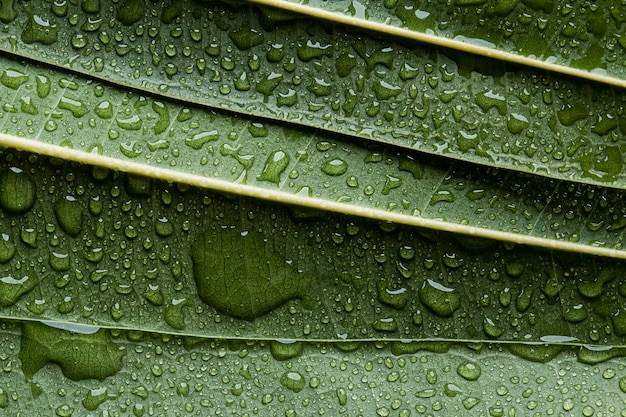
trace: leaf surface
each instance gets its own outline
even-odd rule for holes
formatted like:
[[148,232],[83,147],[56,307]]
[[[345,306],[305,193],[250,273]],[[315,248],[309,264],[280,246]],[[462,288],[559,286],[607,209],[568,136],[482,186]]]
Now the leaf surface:
[[[221,3],[173,3],[141,4],[131,20],[124,18],[125,2],[100,7],[96,12],[85,12],[78,4],[66,3],[62,11],[52,3],[38,1],[14,3],[16,13],[0,46],[14,56],[24,56],[83,73],[124,86],[194,103],[331,131],[447,157],[573,181],[624,188],[623,157],[623,99],[621,91],[614,88],[448,50],[442,50],[397,39],[379,37],[291,15],[285,16],[252,6],[238,6],[235,10]],[[28,77],[8,66],[3,68],[3,85],[17,89]],[[79,117],[85,110],[67,85],[68,96],[59,104]],[[4,110],[33,111],[28,95],[20,96],[26,103]],[[123,118],[120,128],[136,129],[135,119]],[[48,90],[44,80],[37,95]]]
[[[456,235],[228,195],[197,188],[27,154],[5,151],[2,156],[5,182],[0,184],[0,317],[70,322],[101,326],[212,337],[319,340],[483,340],[543,342],[558,338],[576,344],[621,346],[626,332],[626,316],[621,305],[626,289],[622,276],[626,270],[623,261],[565,252],[554,252],[468,236]],[[13,205],[7,206],[2,197],[11,192]]]
[[342,136],[189,106],[155,97],[124,92],[105,84],[96,84],[80,77],[71,77],[35,66],[4,60],[9,67],[2,74],[23,74],[18,90],[0,84],[0,93],[13,98],[4,108],[10,110],[4,120],[0,143],[36,152],[178,182],[356,215],[554,248],[621,257],[626,256],[622,249],[626,212],[622,190],[552,180],[544,177],[483,167],[372,144],[364,145]]
[[520,1],[462,0],[450,2],[435,1],[417,2],[405,0],[370,1],[270,0],[250,0],[255,3],[267,5],[379,32],[492,57],[621,86],[626,86],[622,63],[626,44],[619,29],[626,18],[624,6],[616,3],[607,4],[559,1]]
[[[492,414],[535,412],[542,415],[578,411],[588,414],[614,414],[622,411],[626,380],[617,370],[624,366],[622,358],[599,364],[587,364],[577,361],[575,350],[566,349],[548,364],[523,360],[493,345],[426,345],[411,354],[387,343],[353,345],[305,344],[293,353],[292,345],[274,342],[199,340],[139,332],[114,332],[109,344],[125,351],[120,371],[104,379],[70,379],[53,363],[46,363],[33,375],[26,378],[19,364],[20,345],[33,336],[20,333],[31,325],[6,322],[2,324],[0,349],[3,377],[0,383],[0,406],[6,415],[55,412],[61,415],[76,415],[97,412],[114,414],[131,412],[135,415],[163,412],[174,409],[183,416],[228,411],[241,416],[255,411],[289,416],[325,412],[336,412],[354,415],[409,415],[426,412],[472,415],[480,411]],[[87,342],[74,344],[77,353],[86,353],[92,348]],[[94,368],[100,367],[102,358],[87,356],[92,360],[85,367]],[[38,323],[39,338],[55,330]],[[77,337],[68,331],[63,331],[59,344]],[[581,387],[571,391],[563,387]]]

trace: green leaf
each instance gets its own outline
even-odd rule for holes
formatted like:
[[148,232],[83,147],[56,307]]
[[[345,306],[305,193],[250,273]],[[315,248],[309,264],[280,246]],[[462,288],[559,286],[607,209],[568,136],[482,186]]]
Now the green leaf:
[[[85,79],[3,59],[8,68],[3,73],[22,74],[20,90],[29,95],[16,94],[12,88],[0,84],[0,94],[16,98],[4,106],[15,111],[2,127],[1,144],[97,165],[220,190],[374,218],[554,248],[623,257],[623,236],[626,214],[623,191],[551,180],[543,177],[492,169],[377,145],[363,145],[342,137],[184,105],[147,96],[124,92],[107,85],[95,84]],[[34,193],[8,191],[3,204],[8,211],[19,210],[17,197],[34,199]],[[16,176],[6,172],[5,187]],[[16,111],[27,103],[31,111]],[[79,223],[70,218],[69,224],[76,228]],[[35,93],[47,86],[44,94]]]
[[[193,339],[156,334],[99,330],[107,337],[106,345],[112,350],[125,352],[118,372],[102,380],[70,377],[62,364],[61,369],[48,359],[36,373],[25,376],[18,365],[29,345],[53,332],[59,333],[57,344],[72,343],[75,354],[87,361],[82,368],[97,369],[107,366],[105,358],[91,355],[96,344],[82,335],[35,324],[4,322],[0,333],[3,374],[0,384],[0,407],[7,416],[21,413],[44,414],[54,410],[58,416],[86,415],[95,411],[111,414],[149,415],[176,409],[179,415],[216,414],[226,412],[238,415],[261,413],[292,416],[332,412],[349,415],[405,416],[424,413],[473,415],[481,411],[490,415],[508,415],[531,412],[541,415],[572,413],[617,415],[625,410],[622,399],[626,389],[626,377],[622,376],[614,363],[586,364],[576,360],[577,349],[564,349],[550,365],[520,360],[497,346],[484,344],[446,346],[440,343],[417,347],[411,354],[394,344],[372,343],[352,345],[304,344],[298,357],[284,357],[279,354],[289,345],[255,341],[228,341]],[[37,328],[38,333],[28,333],[30,328]]]
[[[0,188],[0,317],[87,324],[108,327],[212,337],[264,338],[310,340],[482,340],[544,342],[557,338],[579,345],[621,346],[626,332],[624,262],[580,254],[553,252],[469,236],[455,235],[222,194],[203,189],[136,176],[13,151],[3,151],[1,169],[11,188]],[[19,210],[7,210],[2,198],[7,194],[23,199]]]
[[[579,2],[528,0],[458,0],[451,2],[416,2],[407,0],[361,1],[286,0],[249,0],[254,3],[267,5],[350,25],[365,29],[407,38],[540,68],[613,84],[622,87],[626,86],[626,77],[621,63],[624,59],[626,44],[621,33],[621,26],[626,19],[626,10],[623,5],[616,3],[605,4]],[[278,11],[276,19],[281,19]]]
[[[24,56],[136,89],[195,103],[331,131],[447,157],[562,179],[624,188],[623,151],[624,145],[623,102],[622,91],[606,86],[449,50],[437,49],[420,44],[365,34],[293,15],[285,19],[263,8],[241,5],[234,9],[221,3],[160,3],[133,7],[126,1],[88,13],[70,1],[60,9],[54,3],[37,1],[15,3],[16,14],[0,43],[11,56]],[[3,68],[2,81],[22,103],[4,106],[7,114],[15,111],[33,117],[35,90],[25,93],[26,74],[9,66]],[[58,92],[67,95],[58,106],[81,119],[89,111],[72,92],[73,83],[63,84]],[[114,119],[118,129],[142,129],[139,120],[121,114]],[[50,88],[42,78],[36,94],[45,96]],[[66,137],[71,143],[84,140],[76,129]],[[112,111],[105,106],[98,109],[106,119]],[[157,131],[167,128],[165,114]],[[128,153],[139,152],[132,144],[127,144]],[[193,141],[198,147],[211,136]],[[133,17],[125,18],[127,8]]]
[[[622,90],[515,66],[495,66],[483,58],[379,36],[263,8],[174,1],[164,4],[140,0],[57,2],[1,2],[0,13],[5,24],[0,47],[8,53],[0,62],[2,145],[50,154],[63,160],[2,149],[0,167],[0,318],[0,406],[2,414],[57,415],[212,415],[341,415],[478,414],[493,415],[625,414],[621,398],[626,382],[619,374],[626,349],[624,261],[587,255],[583,251],[621,257],[625,216],[622,165]],[[475,237],[490,236],[573,251],[551,251]],[[395,222],[462,231],[464,235],[421,229]],[[413,148],[453,157],[448,159],[410,152]],[[358,143],[330,131],[372,140]],[[48,63],[20,63],[17,55]]]

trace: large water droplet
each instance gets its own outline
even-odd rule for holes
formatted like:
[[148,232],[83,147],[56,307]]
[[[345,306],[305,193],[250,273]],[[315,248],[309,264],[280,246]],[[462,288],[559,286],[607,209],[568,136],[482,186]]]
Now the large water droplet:
[[11,239],[10,235],[4,233],[0,233],[0,264],[6,263],[12,259],[15,253],[16,249],[12,239]]
[[279,186],[280,182],[280,174],[285,171],[290,161],[290,156],[282,150],[278,150],[272,152],[268,157],[265,163],[262,173],[256,178],[260,181],[267,181],[272,182]]
[[36,372],[50,362],[58,364],[65,376],[75,381],[89,379],[95,379],[102,380],[117,373],[123,367],[124,348],[117,345],[112,341],[107,331],[90,326],[78,325],[72,325],[66,330],[35,322],[24,322],[22,333],[22,345],[18,356],[22,363],[22,370],[27,379],[31,379]]
[[62,229],[69,235],[74,237],[78,236],[82,227],[83,219],[83,209],[78,201],[73,196],[66,196],[65,198],[58,201],[54,206],[54,212],[57,220]]
[[21,39],[24,43],[29,44],[37,42],[41,43],[45,45],[50,45],[56,42],[57,40],[59,28],[57,24],[49,21],[35,14],[30,17],[21,35]]
[[7,307],[16,303],[23,294],[25,294],[31,290],[37,285],[38,279],[31,273],[20,278],[16,278],[9,276],[0,277],[0,307]]
[[436,314],[443,317],[450,317],[460,306],[460,297],[453,288],[446,287],[439,283],[429,279],[426,279],[419,291],[419,295],[420,301]]
[[228,227],[207,231],[192,244],[192,255],[194,275],[200,298],[221,312],[240,319],[250,320],[268,313],[290,300],[303,297],[309,285],[310,278],[287,262],[283,256],[275,251],[274,239],[256,231],[241,231]]
[[119,21],[126,25],[131,25],[141,20],[144,15],[145,11],[145,7],[144,0],[125,0],[119,9],[116,16]]
[[321,170],[328,175],[334,176],[338,176],[343,174],[347,171],[348,167],[347,163],[343,160],[339,158],[336,158],[329,161],[324,162],[323,166],[322,166]]
[[0,207],[9,212],[14,213],[23,213],[31,209],[35,202],[36,191],[34,182],[20,169],[16,167],[12,167],[0,174]]
[[304,388],[306,384],[305,378],[301,374],[297,372],[291,371],[287,371],[281,376],[280,381],[282,385],[296,393],[300,392]]
[[21,85],[28,81],[29,75],[14,69],[10,69],[5,69],[0,77],[0,83],[9,88],[17,90]]

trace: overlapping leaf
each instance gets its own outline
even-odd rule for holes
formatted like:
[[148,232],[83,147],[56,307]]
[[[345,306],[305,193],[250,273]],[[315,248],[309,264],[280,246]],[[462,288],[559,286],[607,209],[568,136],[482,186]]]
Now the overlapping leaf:
[[[469,415],[622,413],[626,379],[621,378],[626,334],[624,262],[567,252],[555,252],[393,224],[391,220],[509,238],[572,250],[621,255],[626,216],[622,194],[622,91],[516,67],[488,67],[494,62],[385,39],[268,10],[207,3],[84,0],[80,2],[2,2],[5,51],[0,75],[4,144],[95,164],[90,166],[13,151],[3,151],[0,172],[0,317],[11,320],[0,323],[0,412],[81,416],[86,413],[150,415],[259,414],[295,415],[320,414],[403,415],[433,413]],[[379,222],[213,192],[191,185],[378,218]],[[85,72],[86,78],[18,62],[16,54]],[[514,169],[487,168],[406,152],[407,147]],[[208,105],[294,122],[290,125],[207,110]],[[360,145],[316,128],[376,140]],[[156,178],[109,171],[106,166]],[[119,92],[131,86],[148,93]],[[114,85],[85,81],[106,78]]]
[[5,51],[66,67],[127,86],[206,105],[281,120],[465,160],[564,179],[620,187],[624,186],[623,163],[624,132],[622,92],[607,87],[460,53],[353,32],[342,26],[327,26],[315,21],[252,6],[229,7],[221,3],[176,2],[151,4],[135,0],[103,4],[94,9],[67,2],[61,6],[41,0],[14,4],[1,45]]
[[51,164],[46,157],[4,152],[0,193],[0,264],[0,317],[77,322],[117,328],[148,330],[211,337],[266,338],[316,340],[485,340],[566,343],[623,346],[626,333],[626,315],[622,307],[626,284],[622,279],[626,266],[620,261],[541,250],[459,235],[450,240],[450,235],[345,216],[285,207],[249,199],[224,196],[205,190],[61,162]]
[[227,114],[117,90],[109,86],[18,62],[0,58],[0,94],[5,98],[5,116],[0,128],[5,135],[0,142],[15,147],[123,170],[222,190],[403,223],[570,250],[624,257],[623,244],[626,216],[622,191],[581,184],[560,182],[537,176],[482,167],[380,146],[364,145],[332,134],[275,124],[248,117]]
[[497,58],[622,86],[626,85],[625,71],[623,65],[626,46],[621,27],[626,19],[626,9],[619,3],[553,1],[485,0],[429,1],[389,0],[384,1],[264,0],[250,0],[256,3],[268,5],[372,30]]
[[[438,344],[421,346],[439,353],[421,350],[411,354],[394,345],[384,343],[353,345],[304,344],[299,346],[253,341],[202,341],[149,333],[99,330],[72,328],[88,334],[75,334],[41,324],[4,322],[1,328],[0,361],[4,374],[0,384],[0,408],[10,416],[26,411],[44,414],[53,410],[59,415],[86,415],[100,409],[111,414],[131,413],[135,415],[167,413],[174,409],[178,415],[218,414],[228,412],[238,415],[261,413],[292,416],[325,413],[356,415],[395,415],[406,416],[425,413],[505,415],[532,412],[542,415],[579,412],[586,414],[618,414],[624,410],[622,398],[626,388],[626,380],[617,369],[622,363],[588,365],[578,362],[573,351],[565,351],[550,365],[519,360],[495,346],[459,345],[454,347]],[[77,362],[47,364],[25,379],[17,365],[48,358],[42,350],[25,359],[22,353],[28,346],[57,339],[54,352],[78,356]],[[118,368],[90,354],[97,349],[112,352],[121,358]],[[83,379],[80,370],[98,368],[108,371],[106,379]],[[64,340],[76,340],[71,350],[64,347]]]

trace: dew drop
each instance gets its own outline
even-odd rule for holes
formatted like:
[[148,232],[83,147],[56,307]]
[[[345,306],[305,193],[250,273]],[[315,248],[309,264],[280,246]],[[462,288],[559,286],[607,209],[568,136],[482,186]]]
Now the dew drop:
[[305,295],[310,281],[309,276],[297,270],[273,249],[278,245],[272,239],[256,231],[244,232],[228,227],[219,229],[205,232],[192,244],[192,256],[194,276],[200,298],[218,310],[235,318],[250,320],[268,313],[292,299],[298,299]]
[[63,96],[59,102],[58,107],[61,109],[68,110],[72,113],[74,117],[80,118],[89,112],[89,110],[83,102]]
[[59,28],[54,22],[51,22],[35,14],[36,15],[31,15],[21,35],[22,41],[27,44],[31,44],[37,42],[47,45],[51,45],[57,41]]
[[131,25],[137,22],[143,18],[145,11],[145,7],[144,0],[125,0],[118,10],[116,18],[121,22],[126,25]]
[[219,139],[220,134],[218,130],[207,131],[198,133],[191,137],[185,139],[185,144],[191,148],[197,150],[202,148],[206,143],[211,141],[215,141]]
[[13,20],[17,17],[17,13],[14,6],[15,0],[5,0],[0,3],[0,21],[6,24]]
[[288,340],[275,340],[270,343],[270,351],[272,355],[276,360],[283,361],[297,357],[301,356],[304,350],[304,343],[300,341]]
[[427,279],[423,284],[419,291],[419,297],[420,301],[436,314],[443,317],[450,317],[460,306],[461,301],[459,296],[453,288],[448,288],[433,280]]
[[265,163],[262,173],[258,176],[257,175],[257,180],[262,181],[267,181],[272,182],[279,186],[280,182],[280,174],[283,173],[289,164],[290,160],[290,156],[282,150],[278,150],[272,152],[268,157]]
[[348,167],[347,163],[343,160],[339,158],[336,158],[329,161],[325,161],[321,169],[325,174],[333,176],[339,176],[343,174],[347,171]]
[[75,237],[79,235],[83,222],[83,209],[78,201],[73,196],[67,196],[54,204],[54,211],[57,221],[63,230],[70,236]]
[[12,259],[16,251],[15,246],[10,236],[4,233],[0,233],[0,264],[6,263]]
[[16,167],[11,167],[0,174],[0,207],[11,213],[23,213],[31,209],[35,203],[36,193],[35,183],[28,177],[24,171]]
[[21,85],[28,81],[29,75],[14,69],[8,68],[10,69],[5,69],[0,77],[0,83],[7,87],[15,90],[19,89]]
[[37,277],[32,272],[27,275],[25,275],[20,278],[15,278],[12,276],[8,276],[0,277],[0,307],[7,307],[16,303],[22,295],[26,294],[36,286],[38,281]]
[[457,373],[462,377],[470,381],[474,381],[478,379],[481,375],[481,368],[478,364],[471,362],[466,361],[460,364],[457,368]]
[[300,392],[305,387],[306,383],[305,379],[300,373],[291,371],[287,371],[281,376],[280,381],[281,384],[295,393]]
[[122,367],[125,350],[113,342],[106,330],[82,325],[73,325],[67,330],[52,327],[36,322],[23,322],[21,350],[18,355],[22,363],[22,370],[27,379],[31,380],[35,373],[49,363],[55,363],[59,365],[64,375],[75,381],[90,379],[103,380],[107,377],[115,375]]

